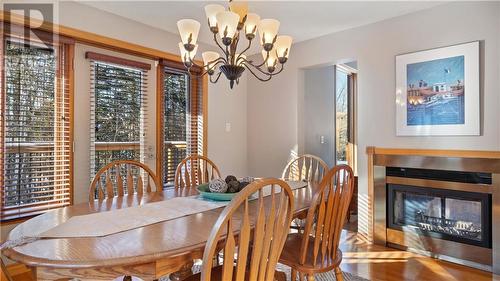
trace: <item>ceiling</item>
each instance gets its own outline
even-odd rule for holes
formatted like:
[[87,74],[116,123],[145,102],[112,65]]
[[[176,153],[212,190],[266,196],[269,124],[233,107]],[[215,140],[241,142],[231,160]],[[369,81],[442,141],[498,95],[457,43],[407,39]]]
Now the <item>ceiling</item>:
[[[433,7],[442,3],[431,1],[391,1],[368,1],[364,2],[356,1],[249,1],[249,11],[257,13],[263,18],[274,18],[281,21],[280,34],[293,36],[295,43],[328,34],[372,23],[394,17]],[[209,3],[228,3],[219,1],[121,1],[114,0],[112,1],[85,1],[81,3],[139,22],[177,34],[176,22],[181,19],[186,18],[196,19],[202,23],[202,27],[199,37],[200,41],[212,45],[212,35],[208,29],[203,7]],[[256,53],[259,49],[254,49],[252,53]]]

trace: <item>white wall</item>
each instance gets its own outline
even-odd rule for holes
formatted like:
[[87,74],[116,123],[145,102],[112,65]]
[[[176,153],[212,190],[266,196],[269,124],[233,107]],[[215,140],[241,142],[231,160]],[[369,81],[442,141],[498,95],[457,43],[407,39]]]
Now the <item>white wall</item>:
[[[230,90],[228,81],[222,76],[217,84],[212,84],[209,90],[208,109],[208,157],[214,161],[219,167],[223,176],[232,175],[239,177],[243,177],[248,175],[247,164],[247,156],[246,152],[247,146],[247,79],[245,74],[241,77],[239,85],[235,84],[234,88]],[[230,131],[226,132],[226,123],[230,123]]]
[[[299,154],[303,153],[316,155],[320,157],[331,167],[335,164],[335,141],[335,72],[335,66],[327,66],[325,67],[317,67],[303,70],[304,80],[304,92],[303,103],[299,103],[298,106],[303,105],[303,114],[299,112],[298,116],[303,122],[304,126],[298,128],[298,134],[303,136],[303,143],[298,139],[298,146]],[[324,135],[324,142],[322,145],[319,138]]]
[[[258,114],[248,116],[248,147],[249,171],[254,175],[279,176],[290,155],[297,146],[298,138],[297,129],[302,122],[298,118],[298,102],[302,102],[299,92],[303,87],[301,69],[315,65],[341,63],[347,61],[358,60],[358,108],[357,112],[358,128],[358,162],[360,215],[359,226],[360,231],[367,232],[366,202],[367,196],[367,160],[365,150],[367,146],[419,148],[469,149],[500,150],[500,88],[499,84],[500,44],[500,2],[456,2],[438,6],[434,8],[299,43],[292,46],[289,61],[284,72],[265,84],[250,78],[248,82],[248,109],[258,110]],[[473,137],[396,137],[395,126],[395,55],[473,41],[481,40],[482,88],[482,135]]]

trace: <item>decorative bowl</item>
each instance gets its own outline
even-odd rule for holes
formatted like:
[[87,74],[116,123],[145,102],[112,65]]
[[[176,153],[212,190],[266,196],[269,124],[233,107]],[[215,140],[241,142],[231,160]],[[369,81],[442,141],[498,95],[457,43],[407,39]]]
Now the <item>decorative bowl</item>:
[[204,184],[203,184],[196,187],[200,194],[203,198],[212,200],[217,201],[230,201],[239,193],[224,193],[210,192],[209,190],[208,183]]

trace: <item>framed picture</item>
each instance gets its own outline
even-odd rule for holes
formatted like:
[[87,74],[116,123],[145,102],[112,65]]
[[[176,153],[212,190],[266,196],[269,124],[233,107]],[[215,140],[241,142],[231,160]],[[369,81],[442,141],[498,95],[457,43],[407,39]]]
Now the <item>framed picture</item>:
[[469,43],[396,56],[396,128],[398,136],[463,135],[480,135],[480,96],[479,41]]

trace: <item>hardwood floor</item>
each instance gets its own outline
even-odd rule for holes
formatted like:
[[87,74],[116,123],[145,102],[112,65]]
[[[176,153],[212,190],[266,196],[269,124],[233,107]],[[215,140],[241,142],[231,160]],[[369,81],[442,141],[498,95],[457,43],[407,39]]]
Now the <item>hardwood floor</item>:
[[440,280],[453,281],[465,280],[469,281],[489,281],[491,280],[500,281],[500,276],[479,270],[444,261],[439,260],[408,252],[370,244],[356,233],[349,231],[344,231],[340,247],[343,252],[343,260],[341,264],[342,270],[373,281],[385,280],[390,281],[410,280],[429,281],[436,281]]
[[[342,270],[373,281],[385,280],[390,281],[414,280],[423,281],[437,281],[441,280],[452,281],[460,281],[464,280],[471,281],[500,281],[500,276],[479,270],[431,258],[408,252],[369,244],[361,237],[354,232],[348,230],[343,233],[341,246],[344,256],[341,266]],[[33,280],[29,272],[19,270],[18,265],[16,269],[15,281],[31,281]],[[352,229],[351,225],[348,229]]]

